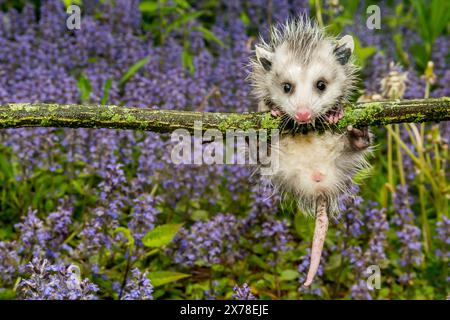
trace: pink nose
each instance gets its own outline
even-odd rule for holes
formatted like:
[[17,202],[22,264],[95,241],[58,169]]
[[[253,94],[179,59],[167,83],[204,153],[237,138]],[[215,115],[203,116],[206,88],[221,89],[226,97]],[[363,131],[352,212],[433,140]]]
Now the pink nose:
[[304,110],[296,112],[294,117],[296,121],[301,122],[309,122],[311,119],[311,111],[307,110]]

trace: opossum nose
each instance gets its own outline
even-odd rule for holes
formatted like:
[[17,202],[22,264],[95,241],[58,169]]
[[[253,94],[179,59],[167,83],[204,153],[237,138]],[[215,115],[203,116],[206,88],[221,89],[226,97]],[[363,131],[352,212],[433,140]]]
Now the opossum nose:
[[307,110],[303,110],[301,111],[297,111],[294,116],[295,120],[299,122],[308,122],[310,121],[312,116],[311,111]]

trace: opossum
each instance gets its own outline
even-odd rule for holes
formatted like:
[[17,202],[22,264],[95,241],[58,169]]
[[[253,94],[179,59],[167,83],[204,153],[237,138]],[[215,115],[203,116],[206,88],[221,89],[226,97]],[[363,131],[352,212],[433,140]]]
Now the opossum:
[[[271,28],[271,39],[267,42],[262,39],[255,49],[256,54],[251,60],[252,70],[249,77],[252,84],[253,93],[258,101],[259,111],[270,111],[274,117],[282,117],[283,126],[292,121],[294,127],[301,126],[313,127],[317,121],[332,126],[344,116],[343,106],[355,89],[358,69],[355,64],[353,55],[354,47],[353,37],[347,35],[339,39],[325,35],[325,30],[303,15]],[[350,126],[339,133],[329,131],[319,134],[312,130],[305,134],[292,134],[282,135],[278,147],[271,150],[271,156],[279,156],[279,165],[269,175],[270,180],[276,190],[293,194],[300,208],[304,213],[315,215],[316,223],[312,246],[310,266],[304,286],[310,286],[318,269],[328,226],[328,215],[338,213],[338,197],[347,192],[355,173],[369,166],[365,156],[370,152],[371,136],[368,128],[354,128]]]

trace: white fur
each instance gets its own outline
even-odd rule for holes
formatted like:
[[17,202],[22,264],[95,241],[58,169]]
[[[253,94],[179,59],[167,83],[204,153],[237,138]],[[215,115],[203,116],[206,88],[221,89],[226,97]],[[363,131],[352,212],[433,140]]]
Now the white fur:
[[[365,157],[365,152],[350,152],[347,134],[335,134],[326,132],[320,135],[315,133],[293,136],[289,135],[282,137],[277,148],[272,149],[271,157],[279,157],[279,165],[271,174],[271,180],[277,188],[291,193],[297,196],[299,205],[305,213],[314,214],[315,202],[319,194],[325,196],[328,200],[331,212],[337,212],[337,197],[347,190],[349,180],[355,172],[368,166]],[[315,181],[312,176],[319,172],[323,178],[319,181]]]
[[345,36],[338,40],[338,42],[337,42],[339,46],[344,45],[352,51],[350,52],[353,52],[355,47],[353,37],[349,35],[345,35]]
[[[334,46],[330,43],[325,41],[320,43],[313,51],[313,53],[307,65],[302,63],[296,59],[296,55],[290,51],[286,44],[283,45],[274,52],[272,60],[272,70],[267,76],[266,85],[272,101],[284,111],[293,117],[296,111],[308,109],[312,111],[313,117],[317,117],[323,114],[334,105],[345,90],[346,80],[347,78],[343,68],[338,63],[333,55],[333,50]],[[327,85],[325,92],[319,92],[316,87],[316,82],[323,79]],[[283,92],[283,85],[286,81],[294,86],[292,94],[287,94]]]
[[273,53],[263,48],[264,47],[255,46],[255,51],[257,59],[260,60],[263,58],[264,58],[270,61],[273,59]]

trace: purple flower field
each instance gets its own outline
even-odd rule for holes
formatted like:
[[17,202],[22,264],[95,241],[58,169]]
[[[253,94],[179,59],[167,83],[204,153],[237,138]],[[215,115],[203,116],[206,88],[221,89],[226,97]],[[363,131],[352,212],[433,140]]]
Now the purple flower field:
[[[375,151],[370,160],[373,168],[358,175],[350,193],[339,199],[341,214],[330,219],[330,228],[318,274],[311,288],[302,287],[308,270],[314,220],[298,212],[296,206],[263,187],[252,167],[243,165],[185,165],[172,163],[170,135],[146,132],[102,129],[25,128],[0,130],[0,299],[438,299],[449,297],[450,218],[449,213],[449,122],[419,124],[404,124],[375,128]],[[0,0],[0,104],[38,102],[69,104],[106,104],[158,109],[234,112],[257,111],[247,79],[249,61],[260,33],[266,36],[270,25],[300,13],[322,19],[331,34],[354,34],[358,62],[362,67],[357,100],[439,97],[450,96],[449,35],[445,28],[438,29],[431,19],[418,20],[419,9],[435,1],[376,1],[381,8],[381,30],[366,28],[368,1],[320,1],[319,8],[308,0],[255,0],[141,1],[129,0],[81,1],[81,29],[69,30],[66,25],[68,0],[18,1]],[[367,285],[369,266],[380,269],[380,287],[371,289]],[[449,8],[444,0],[436,5]]]

